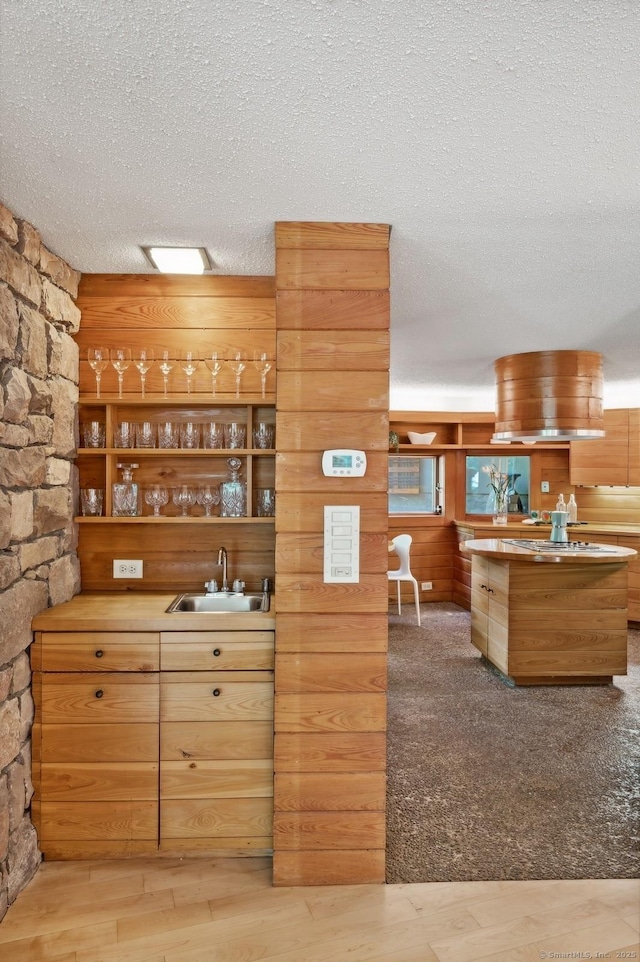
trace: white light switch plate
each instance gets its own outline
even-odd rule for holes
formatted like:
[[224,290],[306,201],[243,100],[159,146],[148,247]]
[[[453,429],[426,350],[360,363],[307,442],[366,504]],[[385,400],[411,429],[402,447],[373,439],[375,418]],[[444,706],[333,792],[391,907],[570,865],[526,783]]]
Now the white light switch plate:
[[359,583],[359,545],[360,523],[360,505],[324,505],[324,560],[323,579],[325,583]]

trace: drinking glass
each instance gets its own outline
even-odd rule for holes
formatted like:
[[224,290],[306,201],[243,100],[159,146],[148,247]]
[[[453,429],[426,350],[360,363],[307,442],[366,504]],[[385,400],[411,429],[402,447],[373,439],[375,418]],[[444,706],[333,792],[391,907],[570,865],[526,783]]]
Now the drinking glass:
[[203,447],[206,449],[220,449],[224,447],[224,429],[225,425],[221,422],[208,422],[203,425]]
[[222,367],[222,358],[220,354],[214,351],[204,356],[204,362],[211,374],[212,380],[212,396],[216,397],[216,389],[217,379]]
[[272,449],[274,445],[274,429],[273,425],[263,422],[258,422],[253,429],[253,447],[257,449]]
[[102,515],[104,489],[88,488],[84,488],[80,490],[82,516],[98,516]]
[[246,425],[236,422],[231,422],[224,425],[225,448],[244,448],[246,441]]
[[141,422],[137,422],[135,428],[136,448],[155,448],[155,426],[154,422],[145,421]]
[[255,350],[253,355],[254,359],[254,365],[256,369],[260,374],[261,378],[261,395],[264,399],[266,395],[266,381],[268,372],[271,370],[273,362],[272,356],[266,352]]
[[187,393],[191,394],[192,377],[199,365],[199,359],[193,351],[187,350],[181,352],[180,361],[182,367],[187,377]]
[[227,360],[235,376],[235,396],[239,398],[240,390],[241,376],[246,367],[246,353],[241,350],[233,350],[228,357]]
[[164,397],[168,397],[168,383],[169,375],[175,364],[175,361],[168,349],[162,349],[161,356],[159,359],[159,367],[163,377],[163,389]]
[[185,484],[173,489],[172,494],[172,499],[174,504],[181,509],[182,517],[187,517],[189,508],[194,506],[196,502],[196,494],[194,490]]
[[110,349],[110,355],[111,363],[118,375],[118,395],[121,400],[123,396],[123,381],[124,373],[130,365],[132,360],[132,352],[130,348],[126,347],[118,347]]
[[141,396],[145,397],[146,374],[154,363],[154,352],[152,348],[137,348],[133,355],[133,361],[140,374],[141,382]]
[[200,445],[200,425],[196,422],[185,422],[180,425],[180,447],[183,449],[197,449]]
[[133,448],[135,441],[135,426],[134,422],[128,421],[117,422],[116,429],[114,433],[114,446],[117,448]]
[[167,487],[157,484],[155,484],[145,491],[145,500],[146,504],[153,508],[153,516],[158,518],[161,514],[160,509],[168,503],[169,496]]
[[205,509],[205,517],[210,517],[212,507],[220,503],[220,491],[208,485],[200,487],[196,496],[197,503]]
[[105,445],[105,425],[98,421],[92,421],[83,424],[83,437],[84,447],[89,448],[103,448]]
[[175,449],[179,447],[179,439],[180,435],[179,424],[174,422],[161,422],[158,426],[157,432],[158,442],[158,447],[162,449]]
[[275,514],[275,490],[272,488],[264,488],[256,490],[256,513],[257,517],[273,517]]
[[96,383],[96,393],[97,399],[101,397],[100,389],[102,372],[105,370],[109,363],[109,349],[104,347],[89,347],[87,351],[87,357],[89,365],[94,372]]

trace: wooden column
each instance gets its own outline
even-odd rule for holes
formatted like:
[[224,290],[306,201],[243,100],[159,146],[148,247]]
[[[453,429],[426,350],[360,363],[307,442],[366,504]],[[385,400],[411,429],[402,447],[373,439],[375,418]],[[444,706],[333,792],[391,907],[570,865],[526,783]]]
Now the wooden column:
[[[387,492],[389,329],[389,226],[378,224],[314,223],[293,222],[276,224],[277,436],[276,477],[276,655],[274,885],[380,883],[385,879],[385,818],[386,666],[388,601]],[[323,583],[323,507],[326,503],[361,506],[360,581],[352,584]],[[326,478],[321,472],[321,453],[328,448],[364,448],[369,468],[363,478]]]

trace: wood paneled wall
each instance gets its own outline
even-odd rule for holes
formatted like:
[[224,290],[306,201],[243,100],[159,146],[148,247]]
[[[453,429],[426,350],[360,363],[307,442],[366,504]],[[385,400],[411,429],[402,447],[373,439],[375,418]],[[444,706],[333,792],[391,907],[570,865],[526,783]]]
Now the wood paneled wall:
[[[388,375],[389,361],[389,227],[383,224],[281,223],[276,225],[276,307],[278,387],[276,423],[276,576],[277,586],[276,645],[274,885],[384,882],[385,873],[385,769],[388,529],[387,524]],[[323,583],[323,507],[326,503],[361,506],[360,582],[353,584]],[[367,451],[368,469],[364,478],[326,479],[321,472],[321,452],[330,447],[355,447]]]
[[[213,349],[225,354],[234,347],[246,350],[251,358],[254,347],[276,354],[274,277],[86,274],[81,279],[77,303],[82,315],[77,341],[80,353],[80,394],[95,398],[95,378],[87,362],[87,349],[90,345],[153,347],[157,356],[164,347],[178,357],[181,350],[192,349],[202,358]],[[248,589],[259,589],[262,577],[274,575],[274,523],[239,522],[199,523],[196,518],[182,525],[111,520],[107,523],[83,523],[79,525],[79,553],[83,590],[201,590],[205,580],[220,575],[214,564],[217,548],[223,544],[228,550],[230,575],[246,581]],[[167,484],[179,484],[183,470],[203,483],[216,484],[226,476],[225,459],[210,457],[172,462],[169,450],[161,471]],[[245,419],[247,399],[257,400],[256,411],[272,421],[274,408],[260,407],[260,376],[250,360],[242,376],[241,395],[236,405],[225,410],[220,420]],[[210,398],[213,410],[217,401],[234,399],[234,374],[225,364],[218,378],[216,398],[212,398],[211,374],[202,360],[193,378],[192,395],[198,398]],[[170,375],[166,411],[186,417],[186,378],[178,362]],[[124,417],[140,418],[139,410],[126,406],[140,398],[140,377],[133,364],[124,375],[124,399],[119,404]],[[112,558],[142,558],[144,566],[143,580],[112,579]],[[157,398],[164,409],[162,376],[156,362],[147,375],[147,398]],[[253,462],[254,480],[264,486],[273,486],[273,458]],[[135,478],[143,487],[158,471],[157,465],[136,457],[135,448],[125,460],[141,464]],[[117,399],[117,375],[110,366],[102,377],[102,398]],[[84,470],[100,487],[100,459],[84,459]],[[266,403],[273,405],[275,398],[275,371],[268,374]],[[206,408],[194,407],[191,413],[203,420]]]

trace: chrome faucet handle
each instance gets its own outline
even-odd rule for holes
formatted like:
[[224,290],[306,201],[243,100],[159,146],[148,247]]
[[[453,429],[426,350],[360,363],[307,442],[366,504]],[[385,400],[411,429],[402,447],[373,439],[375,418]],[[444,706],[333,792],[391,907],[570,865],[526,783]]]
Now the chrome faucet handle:
[[204,583],[204,586],[207,593],[214,593],[218,591],[218,583],[214,578]]
[[238,579],[234,579],[232,587],[232,591],[236,593],[243,593],[245,586],[245,582]]

